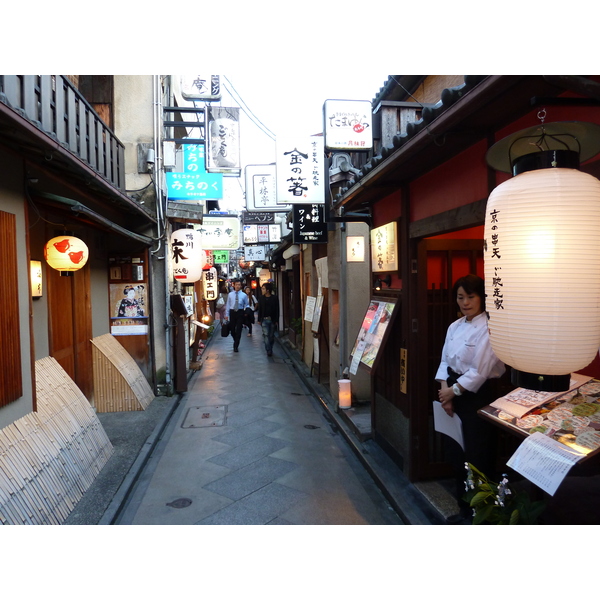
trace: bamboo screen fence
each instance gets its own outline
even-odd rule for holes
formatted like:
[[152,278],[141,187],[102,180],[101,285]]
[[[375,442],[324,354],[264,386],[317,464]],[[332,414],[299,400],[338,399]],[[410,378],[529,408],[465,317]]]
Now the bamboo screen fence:
[[120,343],[110,333],[92,339],[93,353],[94,400],[97,413],[145,410],[154,398],[153,391],[136,362]]
[[87,399],[54,358],[46,357],[35,362],[37,404],[38,410],[29,414],[0,430],[0,524],[62,524],[113,453],[113,447],[94,411]]

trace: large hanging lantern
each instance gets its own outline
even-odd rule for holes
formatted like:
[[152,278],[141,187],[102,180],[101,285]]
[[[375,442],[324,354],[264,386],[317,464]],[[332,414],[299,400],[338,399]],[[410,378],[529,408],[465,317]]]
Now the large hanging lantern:
[[59,271],[62,276],[70,276],[85,265],[89,257],[89,251],[87,246],[82,240],[71,235],[61,235],[53,238],[47,242],[44,248],[44,258],[51,267]]
[[[568,390],[571,373],[586,367],[596,356],[600,342],[600,180],[578,170],[579,159],[589,158],[600,151],[600,127],[591,124],[569,123],[552,123],[518,133],[495,145],[488,154],[488,164],[505,171],[504,151],[508,157],[514,177],[498,186],[488,198],[485,221],[485,281],[491,345],[497,357],[512,368],[512,383],[517,386],[544,391]],[[590,125],[597,137],[595,141],[584,146],[584,138],[579,129],[583,125]],[[568,149],[574,139],[577,150]]]
[[198,281],[202,278],[202,272],[206,257],[201,246],[201,232],[191,229],[179,229],[171,234],[170,240],[171,256],[171,262],[174,279],[182,283],[192,283]]

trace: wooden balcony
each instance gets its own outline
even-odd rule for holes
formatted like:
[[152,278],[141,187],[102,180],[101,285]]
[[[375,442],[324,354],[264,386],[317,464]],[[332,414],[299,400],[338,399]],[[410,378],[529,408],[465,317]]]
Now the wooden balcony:
[[124,146],[70,81],[62,75],[0,75],[0,101],[54,140],[76,157],[85,163],[110,184],[122,192],[125,192]]

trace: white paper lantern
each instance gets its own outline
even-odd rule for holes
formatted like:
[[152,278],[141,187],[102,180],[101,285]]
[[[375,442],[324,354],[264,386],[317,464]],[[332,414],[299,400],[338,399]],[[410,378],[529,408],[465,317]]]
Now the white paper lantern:
[[85,265],[89,257],[89,251],[87,245],[80,239],[70,235],[64,235],[53,238],[47,242],[44,248],[44,257],[48,264],[53,268],[60,271],[61,275],[71,275]]
[[[498,186],[489,197],[485,220],[485,269],[486,307],[490,315],[489,326],[491,345],[498,358],[518,371],[534,375],[542,383],[545,376],[564,376],[586,367],[595,358],[600,342],[600,181],[592,176],[571,168],[543,168],[522,173]],[[536,389],[548,389],[541,383]]]
[[201,232],[191,229],[179,229],[171,234],[170,240],[171,256],[171,262],[174,280],[184,283],[192,283],[200,280],[202,277],[203,266],[206,260],[206,256],[202,249],[201,242]]

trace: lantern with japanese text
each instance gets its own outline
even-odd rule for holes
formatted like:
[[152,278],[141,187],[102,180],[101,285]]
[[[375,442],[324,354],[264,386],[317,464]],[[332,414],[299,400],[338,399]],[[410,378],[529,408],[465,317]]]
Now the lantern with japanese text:
[[51,238],[44,247],[44,258],[51,267],[59,271],[62,276],[72,276],[74,272],[82,268],[86,263],[89,257],[89,251],[87,245],[80,239],[71,235],[64,235]]
[[[491,345],[497,357],[512,368],[512,383],[517,386],[542,391],[562,391],[568,389],[572,372],[585,368],[596,356],[600,342],[600,182],[591,175],[578,171],[579,162],[599,152],[600,126],[576,123],[551,123],[515,134],[490,149],[487,158],[489,165],[506,171],[503,153],[507,154],[514,177],[499,185],[489,196],[485,218],[485,285]],[[585,145],[581,125],[591,125],[598,140]],[[567,149],[575,137],[577,151]]]
[[173,232],[170,237],[171,263],[173,275],[174,279],[182,283],[192,283],[200,280],[202,277],[203,266],[206,260],[206,256],[201,246],[201,232],[191,229],[180,229]]

